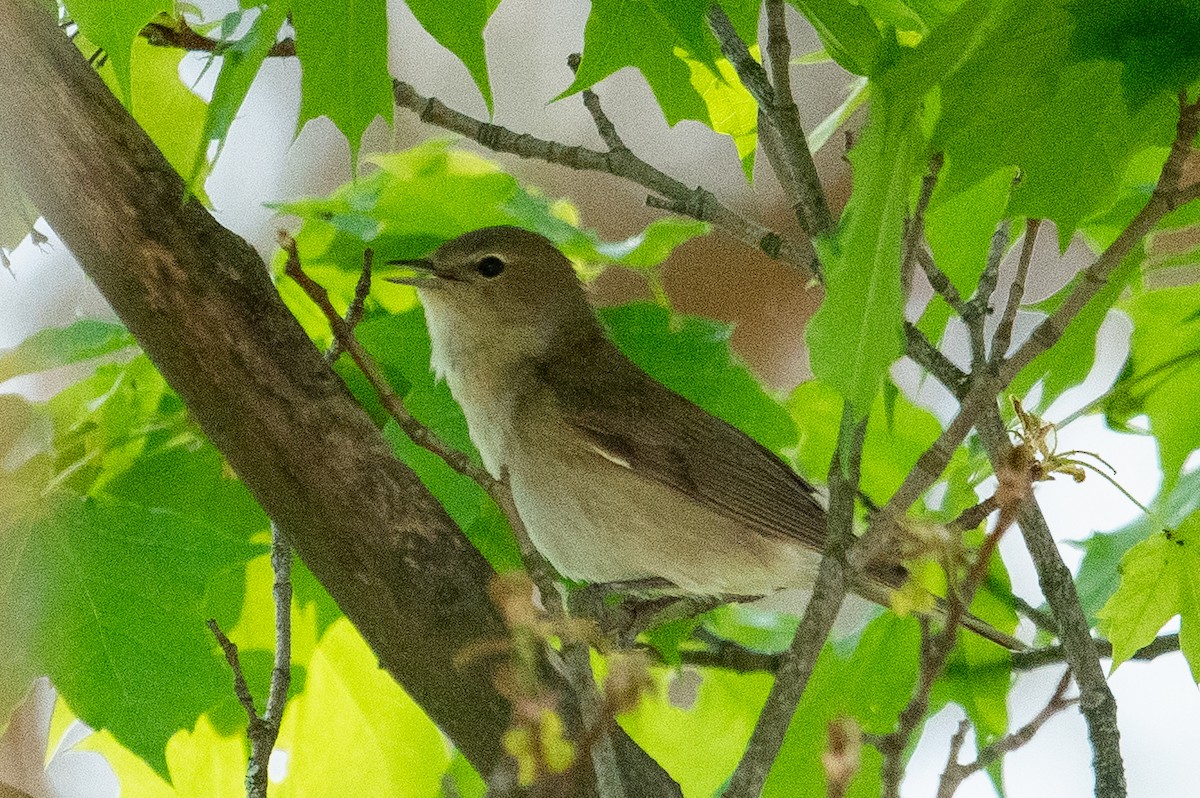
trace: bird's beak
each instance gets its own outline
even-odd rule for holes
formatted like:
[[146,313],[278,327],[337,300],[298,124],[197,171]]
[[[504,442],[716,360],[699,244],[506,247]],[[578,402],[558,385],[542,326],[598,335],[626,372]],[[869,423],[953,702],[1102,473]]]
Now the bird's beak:
[[446,279],[447,275],[437,273],[435,265],[430,258],[390,260],[387,265],[396,266],[416,272],[416,274],[409,276],[394,277],[384,278],[389,282],[417,287],[427,287],[438,284],[442,279]]

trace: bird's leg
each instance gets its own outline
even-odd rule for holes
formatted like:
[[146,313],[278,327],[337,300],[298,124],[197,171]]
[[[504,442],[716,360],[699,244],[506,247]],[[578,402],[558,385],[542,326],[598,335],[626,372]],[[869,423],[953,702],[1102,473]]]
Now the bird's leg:
[[735,596],[706,596],[689,593],[662,578],[654,577],[645,579],[620,582],[591,584],[571,592],[568,601],[570,614],[593,618],[607,637],[623,648],[631,647],[641,633],[660,625],[705,613],[725,603],[755,600],[759,597]]

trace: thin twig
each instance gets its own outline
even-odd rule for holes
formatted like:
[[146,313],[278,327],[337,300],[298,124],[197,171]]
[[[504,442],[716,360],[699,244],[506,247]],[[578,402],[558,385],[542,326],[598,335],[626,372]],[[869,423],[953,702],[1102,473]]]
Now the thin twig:
[[241,666],[237,647],[220,628],[215,619],[208,619],[206,624],[218,642],[233,673],[235,695],[252,723],[257,719],[257,711],[254,705],[253,698],[247,683]]
[[[352,332],[361,320],[365,309],[365,302],[371,287],[374,250],[368,247],[364,252],[362,269],[355,288],[354,296],[345,316],[345,325]],[[328,363],[335,363],[343,351],[340,337],[335,337],[325,356]]]
[[624,178],[642,186],[658,195],[647,198],[647,204],[714,224],[742,242],[775,258],[816,274],[818,266],[815,252],[807,239],[794,242],[774,231],[736,213],[721,203],[712,192],[702,188],[690,188],[647,163],[628,150],[600,151],[580,146],[570,146],[524,134],[519,134],[502,126],[490,124],[453,110],[435,98],[424,97],[404,81],[393,80],[393,94],[397,105],[415,112],[422,121],[462,135],[491,150],[562,165],[573,169],[601,172]]
[[[759,672],[775,673],[784,659],[784,654],[767,654],[747,649],[729,641],[712,638],[703,640],[708,648],[702,649],[685,649],[678,652],[683,664],[699,667],[716,668],[744,673]],[[1066,652],[1060,644],[1011,652],[1011,668],[1017,671],[1029,671],[1048,666],[1066,662]],[[1129,659],[1137,661],[1151,661],[1162,656],[1178,652],[1180,644],[1178,634],[1173,633],[1160,636],[1151,643],[1135,652]],[[1111,657],[1112,650],[1111,643],[1102,639],[1096,639],[1095,644],[1099,656],[1103,658]],[[704,639],[703,630],[698,630],[695,637]],[[653,655],[658,655],[657,650],[651,648],[646,650]]]
[[992,340],[990,362],[994,370],[1007,355],[1018,311],[1023,300],[1025,287],[1040,224],[1040,219],[1031,218],[1027,220],[1023,243],[1016,274],[1009,290],[1009,294],[1003,315]]
[[[938,152],[931,157],[929,170],[922,180],[921,188],[913,214],[906,222],[904,231],[903,250],[901,265],[902,273],[907,285],[919,251],[923,252],[928,263],[921,264],[932,284],[934,277],[930,271],[942,274],[933,267],[932,257],[923,249],[925,238],[925,215],[939,176],[940,171],[944,163],[944,153]],[[950,290],[954,290],[947,279]]]
[[966,304],[957,289],[945,274],[936,265],[932,256],[922,245],[914,249],[914,258],[921,267],[935,292],[942,296],[946,301],[960,316],[969,315]]
[[971,379],[969,374],[963,371],[946,357],[944,353],[932,344],[926,336],[911,322],[905,320],[904,329],[906,340],[906,353],[915,362],[924,368],[948,389],[960,401],[965,398],[970,386]]
[[[1029,670],[1066,661],[1066,652],[1061,644],[1042,648],[1012,653],[1013,668],[1019,670]],[[1179,633],[1171,633],[1160,636],[1130,656],[1130,660],[1150,661],[1167,654],[1178,652],[1180,648]],[[1112,645],[1108,640],[1096,639],[1094,643],[1098,656],[1102,658],[1112,657]]]
[[1067,698],[1065,694],[1071,682],[1071,671],[1066,669],[1050,701],[1031,721],[1016,731],[1001,738],[981,749],[973,762],[964,764],[957,761],[968,724],[965,720],[952,740],[950,754],[947,765],[940,780],[936,798],[951,798],[965,779],[995,762],[1005,755],[1020,748],[1029,742],[1048,721],[1060,712],[1078,702],[1079,698]]
[[[291,682],[290,660],[291,656],[291,609],[293,589],[291,579],[293,556],[290,543],[278,525],[271,522],[271,563],[274,575],[272,590],[275,608],[275,620],[276,638],[271,682],[263,719],[279,727]],[[267,762],[265,758],[261,764],[265,771]]]
[[944,628],[936,635],[923,637],[927,642],[922,648],[920,670],[917,687],[907,706],[900,713],[895,730],[879,739],[876,744],[883,757],[882,769],[883,795],[887,798],[899,798],[899,789],[904,770],[904,755],[913,734],[928,711],[933,685],[942,673],[957,640],[960,625],[980,585],[984,582],[990,561],[1008,525],[1002,508],[1001,519],[993,531],[985,537],[967,574],[961,584],[948,590],[947,614]]
[[785,168],[780,169],[772,165],[787,194],[798,198],[794,208],[798,223],[810,237],[823,234],[832,229],[833,221],[807,142],[791,89],[789,70],[791,54],[785,23],[782,0],[767,0],[768,32],[767,53],[775,83],[773,87],[764,68],[752,57],[746,44],[738,35],[730,19],[717,2],[709,7],[708,20],[724,54],[771,124],[777,130]]
[[852,423],[848,408],[844,414],[838,443],[829,472],[830,504],[828,518],[828,537],[814,589],[789,650],[782,660],[772,687],[743,756],[734,772],[724,793],[725,798],[757,798],[783,743],[784,737],[846,594],[846,555],[854,540],[853,523],[855,498],[859,481],[861,454],[866,422]]
[[991,298],[998,284],[1000,264],[1007,248],[1010,225],[1009,220],[1005,219],[999,222],[993,234],[988,256],[974,295],[967,305],[963,320],[968,327],[972,349],[972,372],[978,375],[987,369],[988,361],[985,339],[986,318],[991,314]]
[[[584,89],[581,93],[585,107],[591,116],[598,133],[610,152],[615,151],[629,151],[627,147],[619,135],[614,124],[601,107],[598,95],[590,89]],[[572,53],[568,58],[568,65],[573,73],[577,71],[581,61],[581,53]]]
[[491,494],[500,483],[484,469],[472,462],[468,456],[448,445],[411,415],[404,406],[400,398],[392,389],[373,360],[358,342],[350,327],[330,302],[326,290],[305,273],[300,263],[294,238],[281,230],[279,241],[287,256],[285,273],[302,288],[307,295],[322,311],[331,327],[334,337],[359,368],[372,386],[384,408],[398,425],[415,443],[438,456],[454,470],[470,478]]

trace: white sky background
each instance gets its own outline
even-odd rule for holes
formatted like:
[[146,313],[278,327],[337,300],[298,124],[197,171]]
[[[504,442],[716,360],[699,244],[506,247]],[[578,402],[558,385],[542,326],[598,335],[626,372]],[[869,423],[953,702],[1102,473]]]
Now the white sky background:
[[[348,145],[325,119],[312,122],[292,144],[299,102],[299,68],[294,59],[270,60],[245,103],[207,187],[218,220],[269,255],[280,223],[263,202],[325,192],[349,178]],[[489,59],[495,95],[496,123],[569,143],[596,143],[594,128],[578,97],[546,105],[569,81],[565,56],[580,49],[587,6],[581,2],[548,4],[527,0],[504,0],[488,28]],[[1113,677],[1131,796],[1194,797],[1200,773],[1200,697],[1181,656],[1175,653],[1149,663],[1127,662]],[[689,122],[668,129],[641,75],[628,69],[600,84],[605,107],[628,144],[644,158],[691,185],[703,184],[753,215],[763,193],[775,198],[773,179],[761,176],[751,199],[729,141]],[[65,325],[78,317],[111,317],[111,311],[54,235],[41,250],[27,241],[12,256],[15,277],[0,273],[0,348],[11,347],[39,328]],[[1073,709],[1052,720],[1032,743],[1007,758],[1005,772],[1010,796],[1091,796],[1090,750],[1082,717]],[[643,207],[645,191],[612,179],[600,179],[594,188],[585,173],[500,158],[516,174],[555,195],[567,195],[581,206],[584,221],[612,240],[636,233],[654,213]],[[460,110],[482,117],[486,110],[465,69],[418,27],[402,2],[392,2],[392,72]],[[1134,519],[1139,511],[1107,482],[1093,476],[1080,485],[1064,478],[1036,489],[1053,531],[1060,540],[1080,540],[1095,531],[1117,529]],[[1094,416],[1060,430],[1060,449],[1095,450],[1117,466],[1121,483],[1145,504],[1155,496],[1161,476],[1152,439],[1112,433]],[[1052,407],[1048,420],[1060,419],[1111,385],[1127,351],[1129,322],[1114,314],[1102,329],[1097,367],[1086,385],[1069,393]],[[905,796],[932,796],[961,710],[950,706],[930,722],[904,785]],[[838,86],[846,79],[833,67],[796,68],[794,79],[809,128],[839,103]],[[1025,723],[1043,707],[1060,675],[1054,668],[1021,676],[1010,697],[1012,727]],[[1030,560],[1014,531],[1001,546],[1017,592],[1035,604],[1042,602]],[[398,134],[376,123],[364,143],[363,152],[405,146],[421,137],[411,113],[397,109]],[[0,386],[0,392],[45,393],[69,379],[53,374],[47,379],[17,379]],[[972,798],[993,795],[985,775],[968,779],[957,795]],[[817,48],[810,30],[794,15],[797,53]],[[61,787],[55,796],[102,796],[100,785]],[[921,392],[944,420],[954,411],[946,396]],[[1030,299],[1051,293],[1066,277],[1051,270]],[[898,381],[912,388],[911,370],[901,365],[895,371]],[[1067,564],[1077,568],[1081,554],[1064,545]],[[185,61],[185,76],[199,73],[199,57]],[[1023,314],[1018,332],[1028,330],[1034,316]]]

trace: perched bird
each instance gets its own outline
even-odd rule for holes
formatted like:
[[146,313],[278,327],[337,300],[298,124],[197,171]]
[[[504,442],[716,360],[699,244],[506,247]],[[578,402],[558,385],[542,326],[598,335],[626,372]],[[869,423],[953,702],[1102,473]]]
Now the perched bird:
[[[545,237],[515,227],[493,227],[470,232],[442,246],[428,258],[401,262],[419,274],[392,280],[418,287],[432,345],[431,366],[463,409],[471,436],[489,473],[498,478],[507,473],[516,507],[534,545],[562,575],[595,584],[661,578],[688,594],[762,596],[787,588],[812,589],[826,534],[825,511],[813,486],[751,437],[655,381],[612,344],[595,317],[571,263]],[[894,574],[867,580],[869,599],[887,595],[882,581],[894,581]]]

